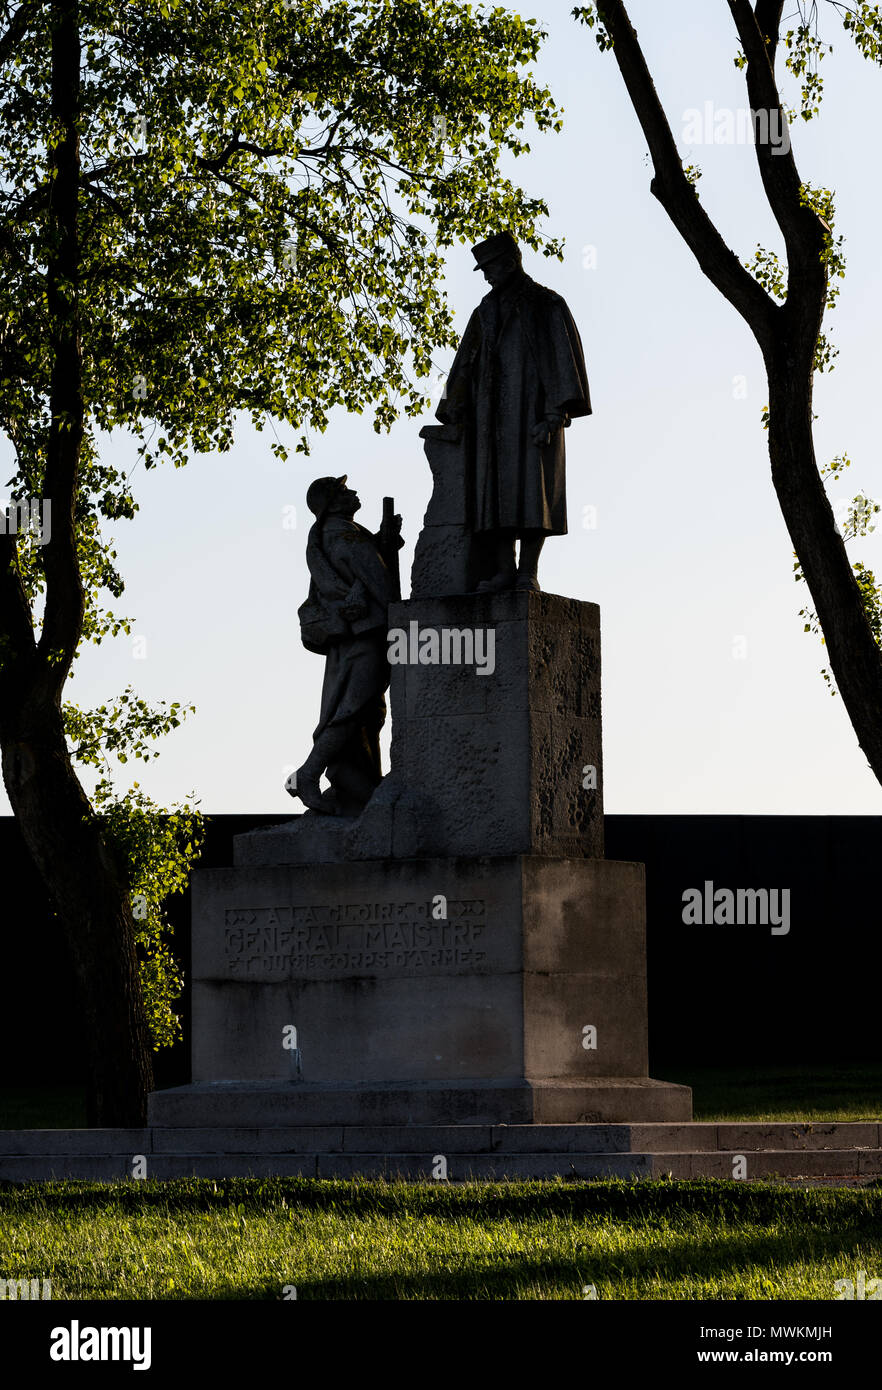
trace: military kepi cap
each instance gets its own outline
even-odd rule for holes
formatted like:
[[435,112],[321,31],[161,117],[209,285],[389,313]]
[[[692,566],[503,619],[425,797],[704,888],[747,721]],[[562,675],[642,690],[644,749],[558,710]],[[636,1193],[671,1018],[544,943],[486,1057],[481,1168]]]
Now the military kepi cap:
[[306,494],[307,507],[318,517],[322,515],[336,495],[345,488],[347,481],[347,474],[338,478],[325,477],[314,480],[310,485]]
[[481,270],[485,264],[500,256],[512,254],[519,256],[520,250],[517,241],[508,231],[502,231],[475,245],[471,249],[477,263],[473,270]]

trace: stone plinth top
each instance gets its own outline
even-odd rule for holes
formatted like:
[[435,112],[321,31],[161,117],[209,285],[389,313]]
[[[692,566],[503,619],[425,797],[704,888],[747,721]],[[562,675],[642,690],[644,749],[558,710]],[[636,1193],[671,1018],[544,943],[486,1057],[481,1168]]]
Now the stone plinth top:
[[448,855],[544,854],[594,858],[603,856],[603,823],[600,672],[600,615],[598,605],[555,595],[522,591],[423,598],[392,604],[389,609],[392,733],[391,770],[358,819],[347,820],[307,813],[282,825],[236,837],[236,864],[298,863]]

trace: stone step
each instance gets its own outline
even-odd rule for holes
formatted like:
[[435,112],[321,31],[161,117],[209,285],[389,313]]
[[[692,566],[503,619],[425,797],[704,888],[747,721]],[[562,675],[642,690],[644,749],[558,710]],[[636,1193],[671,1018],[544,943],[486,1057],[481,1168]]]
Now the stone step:
[[470,1125],[393,1126],[363,1125],[271,1126],[155,1126],[139,1129],[20,1130],[0,1131],[0,1155],[41,1156],[130,1156],[136,1154],[293,1154],[327,1153],[560,1154],[620,1154],[725,1153],[878,1150],[882,1147],[882,1124],[874,1122],[698,1123]]
[[134,1129],[122,1128],[39,1129],[0,1130],[0,1157],[15,1155],[26,1156],[130,1156],[137,1153],[148,1153],[152,1147],[151,1131],[147,1128]]
[[[648,1153],[545,1152],[525,1153],[360,1152],[262,1153],[191,1153],[157,1152],[145,1155],[144,1177],[161,1180],[176,1178],[293,1177],[349,1179],[355,1177],[432,1181],[439,1172],[450,1181],[491,1180],[637,1178],[705,1178],[732,1179],[736,1174],[748,1180],[765,1178],[854,1180],[882,1175],[882,1151],[876,1149],[747,1151],[688,1151]],[[132,1179],[132,1155],[115,1154],[58,1154],[5,1154],[0,1157],[0,1180],[23,1182],[70,1179],[92,1181]]]

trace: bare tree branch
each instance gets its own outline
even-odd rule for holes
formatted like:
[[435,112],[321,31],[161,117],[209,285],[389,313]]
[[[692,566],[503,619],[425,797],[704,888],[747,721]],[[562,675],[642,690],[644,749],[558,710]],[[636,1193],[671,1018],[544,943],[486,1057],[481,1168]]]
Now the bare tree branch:
[[765,41],[770,65],[774,71],[775,62],[777,51],[784,0],[757,0],[754,13],[757,26]]
[[97,183],[91,183],[89,184],[82,184],[83,191],[90,196],[95,196],[102,200],[116,212],[121,218],[125,219],[128,215],[128,211],[120,202]]
[[[838,689],[859,741],[878,780],[882,783],[882,655],[817,466],[813,435],[812,389],[817,345],[827,299],[826,226],[806,201],[789,143],[756,140],[756,155],[765,193],[787,244],[788,282],[786,303],[768,310],[766,293],[747,275],[753,290],[743,285],[744,267],[733,268],[734,257],[707,219],[686,180],[672,136],[623,3],[619,0],[597,0],[597,11],[613,43],[613,51],[650,147],[657,171],[652,186],[707,275],[749,322],[763,352],[769,387],[768,442],[772,479],[793,547],[814,602]],[[771,137],[771,116],[783,112],[773,69],[784,5],[773,0],[727,0],[743,48],[751,110],[766,113]]]
[[[769,138],[754,140],[759,172],[769,204],[784,237],[791,277],[797,272],[803,281],[802,290],[812,289],[823,297],[826,286],[826,273],[823,266],[824,230],[815,212],[800,201],[802,184],[790,145],[775,144]],[[783,131],[784,113],[766,45],[749,0],[727,0],[747,60],[746,81],[751,108],[756,113],[766,113],[770,128],[773,117],[781,122],[779,129]]]
[[598,0],[597,12],[613,40],[613,52],[650,149],[655,171],[651,189],[692,251],[705,275],[746,320],[762,346],[771,344],[775,320],[780,311],[772,298],[743,266],[708,216],[686,174],[672,133],[636,35],[622,0]]

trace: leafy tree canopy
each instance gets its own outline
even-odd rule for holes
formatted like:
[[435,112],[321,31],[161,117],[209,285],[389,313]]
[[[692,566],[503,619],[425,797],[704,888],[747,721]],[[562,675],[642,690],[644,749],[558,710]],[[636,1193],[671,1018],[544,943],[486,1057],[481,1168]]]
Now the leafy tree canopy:
[[[49,573],[44,546],[33,532],[19,535],[12,561],[29,604],[35,646],[0,637],[0,674],[37,658],[65,672],[75,649],[130,628],[112,606],[125,587],[107,526],[138,511],[131,477],[98,444],[102,431],[131,430],[145,466],[230,447],[237,417],[245,412],[257,428],[276,420],[293,427],[300,452],[336,406],[372,414],[376,430],[428,404],[421,387],[436,350],[456,342],[442,287],[442,249],[504,227],[547,256],[561,251],[536,229],[546,205],[522,192],[500,171],[502,158],[527,151],[526,128],[558,129],[561,117],[549,94],[528,72],[545,35],[535,21],[451,0],[226,0],[81,0],[75,17],[81,40],[76,267],[58,281],[63,228],[52,212],[54,155],[65,146],[65,129],[53,121],[53,25],[70,22],[70,4],[0,1],[0,425],[14,448],[15,471],[6,484],[12,497],[43,497],[51,426],[50,395],[59,315],[77,323],[86,424],[74,491],[75,553],[86,611],[68,622],[63,651],[39,636]],[[177,883],[198,848],[194,809],[180,806],[166,822],[139,791],[113,797],[108,758],[150,757],[152,742],[185,716],[181,706],[151,708],[128,692],[93,712],[65,702],[62,713],[73,760],[103,772],[94,804],[113,843],[126,855],[133,894],[150,901],[147,925],[137,926],[154,985],[143,975],[154,1039],[171,1040],[168,1004],[180,982],[164,954],[157,893]],[[56,505],[52,527],[71,525]],[[282,459],[287,451],[276,435],[271,449]]]

